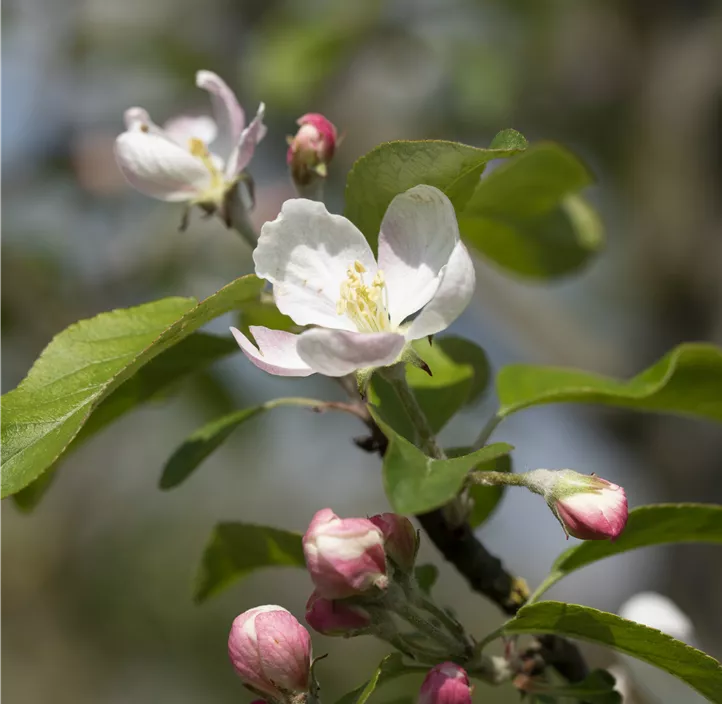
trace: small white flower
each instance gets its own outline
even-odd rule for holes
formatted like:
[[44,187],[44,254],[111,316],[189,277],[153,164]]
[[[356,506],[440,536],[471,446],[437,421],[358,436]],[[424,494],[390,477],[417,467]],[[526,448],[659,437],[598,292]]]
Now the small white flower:
[[211,213],[222,206],[227,192],[236,184],[241,173],[251,161],[256,144],[265,136],[266,128],[263,123],[264,105],[260,105],[256,116],[246,128],[244,113],[232,91],[220,77],[210,71],[199,71],[196,76],[196,85],[210,93],[214,116],[182,116],[171,119],[162,128],[152,122],[146,110],[138,107],[130,108],[124,115],[126,130],[116,139],[115,154],[118,165],[130,184],[144,194],[163,200],[203,205]]
[[384,216],[379,237],[378,265],[364,236],[346,217],[330,214],[322,203],[303,199],[286,200],[276,221],[265,223],[253,256],[257,275],[272,283],[276,307],[300,326],[317,326],[298,335],[251,326],[257,347],[237,329],[230,328],[244,353],[256,366],[274,375],[305,376],[315,373],[338,377],[358,370],[386,366],[397,361],[408,342],[440,332],[459,316],[471,299],[475,281],[474,268],[467,250],[460,240],[454,209],[448,198],[435,187],[419,185],[395,197]]

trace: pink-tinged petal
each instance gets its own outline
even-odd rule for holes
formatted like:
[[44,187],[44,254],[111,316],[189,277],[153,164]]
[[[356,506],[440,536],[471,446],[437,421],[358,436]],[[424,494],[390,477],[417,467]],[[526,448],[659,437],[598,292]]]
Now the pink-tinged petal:
[[121,171],[131,185],[142,193],[165,201],[182,201],[191,199],[210,184],[211,175],[201,161],[163,135],[136,129],[122,133],[115,141],[115,157]]
[[202,69],[196,73],[196,85],[210,93],[214,116],[219,129],[218,138],[230,145],[234,145],[238,143],[245,124],[245,115],[235,95],[228,85],[216,74]]
[[230,181],[240,174],[248,165],[252,159],[256,146],[266,135],[267,129],[263,121],[265,113],[265,104],[261,103],[256,115],[249,125],[242,132],[238,143],[234,148],[228,160],[226,168],[226,176]]
[[320,328],[316,328],[300,334],[297,347],[299,356],[316,372],[333,377],[343,376],[361,369],[387,366],[395,362],[405,345],[405,337],[396,333],[362,333]]
[[453,205],[441,191],[431,186],[419,185],[395,197],[390,204],[382,221],[379,239],[379,268],[384,272],[388,293],[388,306],[392,325],[396,326],[429,302],[439,286],[442,269],[446,266],[459,239],[459,232]]
[[337,314],[337,303],[340,297],[341,285],[347,278],[347,270],[357,259],[365,268],[369,283],[374,278],[377,268],[373,254],[363,234],[346,218],[329,213],[322,203],[304,199],[292,199],[285,202],[278,217],[262,226],[260,238],[253,255],[257,275],[273,283],[274,299],[279,310],[290,317],[299,325],[320,325],[324,327],[356,331],[356,325],[344,315]]
[[302,692],[308,689],[309,683],[311,652],[311,642],[309,632],[288,612],[276,611],[259,614],[256,618],[256,631],[258,635],[258,649],[261,657],[263,672],[267,680],[282,686],[284,690]]
[[191,139],[197,139],[207,145],[214,141],[218,133],[218,128],[215,121],[211,117],[203,115],[197,116],[180,116],[172,118],[165,123],[163,129],[168,136],[180,145],[187,149]]
[[592,491],[588,493],[574,493],[557,501],[556,506],[559,517],[568,533],[577,538],[585,540],[592,540],[615,539],[622,531],[626,525],[628,514],[628,508],[626,496],[624,490],[616,484],[608,483],[607,487],[600,490]]
[[475,272],[472,260],[464,244],[460,240],[455,246],[448,262],[445,267],[441,270],[439,286],[435,293],[406,331],[406,337],[410,340],[418,339],[435,334],[447,328],[467,307],[473,295],[475,284]]
[[257,347],[242,333],[238,329],[231,327],[231,332],[247,358],[257,367],[271,374],[282,376],[308,376],[316,372],[299,357],[297,350],[298,335],[284,331],[270,329],[258,326],[249,326],[250,331],[256,341]]

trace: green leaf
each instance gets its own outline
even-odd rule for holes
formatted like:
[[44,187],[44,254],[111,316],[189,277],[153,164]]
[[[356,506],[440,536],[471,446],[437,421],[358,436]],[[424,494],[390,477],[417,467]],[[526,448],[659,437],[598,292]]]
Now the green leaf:
[[614,541],[586,541],[567,550],[559,556],[552,566],[551,572],[536,591],[530,601],[535,601],[554,584],[570,573],[599,560],[635,549],[654,545],[684,543],[701,543],[722,544],[722,506],[709,504],[659,504],[639,507],[630,512],[627,524],[621,535]]
[[400,653],[394,653],[384,658],[370,679],[363,685],[348,693],[337,700],[336,704],[364,704],[371,696],[377,688],[400,676],[413,673],[422,672],[426,672],[428,668],[404,664]]
[[677,677],[714,702],[722,702],[722,666],[713,658],[655,629],[622,618],[614,614],[579,605],[546,601],[523,607],[516,616],[501,628],[500,632],[505,635],[528,634],[555,634],[603,645],[641,660],[660,668]]
[[259,298],[242,303],[239,307],[239,311],[237,327],[248,336],[250,326],[261,326],[276,330],[291,331],[296,332],[300,329],[291,318],[281,313],[272,298],[261,292]]
[[166,463],[159,484],[160,488],[165,490],[174,488],[186,480],[200,464],[218,448],[243,423],[266,411],[279,406],[294,406],[322,410],[326,404],[321,400],[292,397],[272,400],[258,406],[234,411],[208,422],[193,432],[174,453]]
[[238,279],[201,303],[191,298],[170,298],[128,309],[115,310],[72,325],[53,339],[20,385],[3,398],[2,431],[3,456],[2,473],[2,497],[15,493],[32,482],[58,459],[104,399],[151,360],[180,342],[208,321],[236,308],[241,301],[257,296],[263,284],[256,276],[248,276]]
[[527,407],[549,403],[571,402],[603,404],[642,410],[672,413],[722,421],[722,350],[712,345],[699,343],[691,343],[678,346],[655,364],[628,381],[621,381],[573,369],[518,364],[502,368],[497,377],[497,387],[501,405],[498,414],[504,417]]
[[465,242],[504,269],[523,276],[542,279],[565,274],[581,267],[603,244],[602,226],[594,210],[576,192],[592,183],[591,174],[576,156],[556,144],[542,143],[531,147],[523,153],[500,166],[483,179],[459,216],[460,231]]
[[430,595],[431,591],[439,576],[439,570],[435,565],[431,564],[417,565],[414,570],[414,574],[419,587],[425,594]]
[[[484,486],[477,484],[472,484],[469,488],[470,495],[474,503],[471,513],[468,520],[471,526],[475,528],[483,524],[492,514],[503,497],[505,486]],[[512,459],[510,455],[506,454],[477,466],[475,471],[512,472]]]
[[[486,355],[483,350],[472,342],[455,336],[436,338],[431,345],[426,339],[413,342],[414,351],[429,365],[431,376],[421,369],[408,364],[406,368],[407,382],[412,389],[434,432],[438,433],[464,405],[476,400],[487,387],[489,379],[489,367]],[[369,401],[382,409],[384,417],[397,432],[410,441],[414,440],[414,429],[404,409],[390,384],[378,375],[373,376],[369,392]]]
[[223,522],[216,526],[205,549],[197,576],[194,592],[194,600],[199,603],[216,594],[234,582],[261,568],[270,567],[305,567],[301,534],[270,527],[236,522]]
[[525,150],[528,146],[528,142],[524,136],[516,130],[509,128],[499,132],[493,139],[490,145],[489,149],[514,150]]
[[211,454],[243,423],[266,410],[261,406],[240,410],[227,414],[208,423],[195,430],[173,454],[164,466],[159,484],[160,488],[166,490],[176,487],[188,478],[197,467]]
[[389,426],[382,418],[377,408],[370,406],[371,414],[389,441],[389,445],[383,461],[383,476],[386,493],[394,510],[401,514],[416,514],[428,512],[443,505],[454,498],[461,489],[468,473],[479,465],[509,453],[514,448],[506,443],[496,443],[461,457],[444,460],[436,460],[429,457]]
[[543,683],[533,684],[524,690],[537,697],[543,702],[549,701],[553,702],[560,698],[567,700],[571,698],[575,701],[581,701],[587,704],[622,704],[622,695],[615,690],[615,678],[608,672],[604,670],[595,670],[586,677],[582,682],[566,685],[556,686]]
[[479,182],[479,178],[489,160],[509,157],[522,151],[517,139],[515,146],[495,149],[481,149],[453,142],[452,141],[398,141],[381,144],[356,162],[347,177],[345,215],[361,230],[374,248],[377,242],[381,221],[390,202],[397,195],[419,184],[425,184],[437,187],[449,197],[458,212],[462,210]]
[[[121,416],[147,401],[160,400],[183,378],[202,369],[214,361],[237,351],[237,345],[233,339],[197,332],[153,359],[100,403],[83,427],[64,452],[63,459],[76,449],[85,441]],[[61,460],[55,462],[51,468],[13,496],[14,503],[21,511],[28,513],[34,509],[51,486]]]

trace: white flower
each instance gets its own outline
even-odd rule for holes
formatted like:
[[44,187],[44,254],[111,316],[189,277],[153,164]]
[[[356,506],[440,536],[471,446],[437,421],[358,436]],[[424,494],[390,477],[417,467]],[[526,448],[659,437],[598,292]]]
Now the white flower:
[[263,123],[264,105],[260,105],[256,116],[246,128],[244,113],[232,91],[220,77],[210,71],[199,71],[196,76],[196,85],[210,93],[215,119],[207,116],[182,116],[169,120],[162,128],[154,124],[145,110],[138,107],[130,108],[124,115],[126,130],[116,139],[115,154],[118,165],[130,184],[144,194],[166,201],[183,201],[204,206],[212,212],[221,207],[227,192],[235,185],[242,171],[250,163],[256,144],[265,136],[266,128]]
[[384,216],[379,237],[378,265],[364,236],[346,217],[330,214],[322,203],[301,199],[286,200],[277,219],[264,224],[254,255],[257,276],[272,282],[276,307],[300,326],[317,326],[298,335],[251,326],[257,347],[237,329],[230,328],[244,353],[256,366],[274,375],[305,376],[315,373],[338,377],[362,369],[387,366],[397,361],[408,342],[440,332],[459,316],[471,299],[475,281],[472,261],[460,238],[454,209],[448,198],[435,187],[419,185],[395,197]]

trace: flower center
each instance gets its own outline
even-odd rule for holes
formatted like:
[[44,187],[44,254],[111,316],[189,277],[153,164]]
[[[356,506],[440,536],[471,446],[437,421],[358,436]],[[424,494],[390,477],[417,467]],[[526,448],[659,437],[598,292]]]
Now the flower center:
[[189,150],[191,154],[202,162],[209,172],[211,176],[211,181],[208,187],[204,193],[198,200],[216,200],[218,196],[225,194],[226,186],[224,176],[217,168],[205,143],[197,138],[193,137],[189,139]]
[[383,272],[378,270],[370,286],[366,285],[363,278],[366,269],[360,261],[356,260],[347,270],[347,278],[340,286],[340,297],[337,303],[337,312],[339,316],[345,314],[355,324],[359,332],[379,332],[390,331],[391,327],[387,310],[387,292]]

